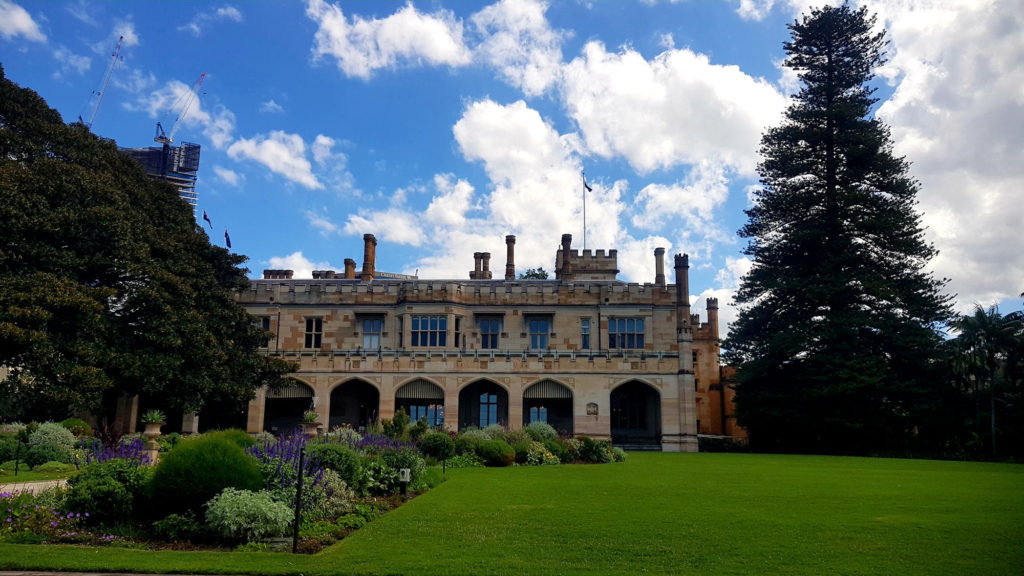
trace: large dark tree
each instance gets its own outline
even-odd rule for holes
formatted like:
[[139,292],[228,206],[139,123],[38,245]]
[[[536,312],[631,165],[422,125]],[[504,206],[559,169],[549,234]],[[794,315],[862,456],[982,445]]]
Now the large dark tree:
[[247,401],[257,387],[277,384],[290,365],[257,353],[269,334],[252,325],[252,318],[234,302],[233,291],[247,287],[243,257],[212,245],[172,186],[148,178],[134,160],[119,153],[114,142],[98,138],[81,125],[67,125],[37,94],[6,79],[0,67],[0,363],[8,369],[0,389],[0,417],[22,416],[34,404],[55,417],[70,409],[96,409],[106,396],[144,394],[163,409],[197,410],[209,399]]
[[737,414],[757,449],[820,452],[866,452],[904,447],[928,420],[926,414],[935,370],[942,368],[937,353],[941,338],[937,328],[949,318],[949,298],[942,295],[944,283],[923,270],[936,251],[925,239],[914,201],[919,185],[908,174],[908,162],[893,155],[888,128],[873,115],[873,69],[883,62],[884,33],[874,31],[875,19],[864,10],[843,6],[818,9],[789,26],[793,39],[785,44],[786,65],[797,72],[802,84],[782,122],[763,136],[759,169],[762,187],[739,235],[750,240],[744,252],[754,261],[735,298],[741,311],[725,343],[727,360],[737,366]]

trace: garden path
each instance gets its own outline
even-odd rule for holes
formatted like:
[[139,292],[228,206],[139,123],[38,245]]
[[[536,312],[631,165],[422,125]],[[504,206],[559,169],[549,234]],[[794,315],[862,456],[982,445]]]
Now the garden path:
[[0,488],[4,491],[11,492],[27,492],[36,493],[51,487],[66,487],[67,479],[57,479],[55,480],[25,482],[13,482],[0,484]]

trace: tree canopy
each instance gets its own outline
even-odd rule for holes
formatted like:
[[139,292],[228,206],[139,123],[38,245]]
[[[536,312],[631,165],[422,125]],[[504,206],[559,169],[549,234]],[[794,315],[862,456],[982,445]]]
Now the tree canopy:
[[34,92],[11,83],[0,66],[0,222],[0,352],[0,364],[10,369],[0,391],[0,416],[14,417],[27,410],[33,398],[55,415],[70,409],[95,409],[111,394],[144,394],[172,409],[195,410],[211,399],[246,402],[259,386],[277,386],[290,365],[257,353],[270,335],[252,324],[253,318],[233,300],[233,291],[247,287],[245,257],[212,245],[202,229],[196,226],[192,210],[169,184],[149,179],[134,160],[118,152],[115,142],[98,138],[80,124],[68,125]]
[[525,272],[520,273],[518,279],[549,279],[549,273],[542,268],[544,267],[539,267],[535,269],[533,268],[529,269]]
[[888,128],[873,115],[873,69],[883,63],[884,32],[874,32],[875,17],[846,5],[817,9],[789,26],[793,39],[785,43],[786,66],[796,71],[802,84],[780,124],[763,134],[759,170],[762,186],[739,236],[750,240],[744,252],[754,260],[735,297],[741,311],[724,344],[727,360],[737,366],[737,414],[757,449],[827,452],[865,452],[905,446],[924,424],[938,365],[941,325],[950,318],[949,297],[942,294],[945,283],[923,270],[937,250],[926,242],[915,204],[918,183],[908,175],[909,163],[893,154]]

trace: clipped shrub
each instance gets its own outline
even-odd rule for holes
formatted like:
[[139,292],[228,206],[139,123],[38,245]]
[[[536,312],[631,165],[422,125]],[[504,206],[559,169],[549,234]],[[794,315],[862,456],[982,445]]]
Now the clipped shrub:
[[447,460],[446,465],[447,468],[466,468],[483,467],[483,463],[480,457],[474,452],[472,453],[458,454]]
[[500,435],[495,437],[494,439],[500,439],[513,446],[514,446],[518,443],[529,442],[533,440],[524,430],[517,430],[507,429]]
[[240,445],[231,439],[214,435],[208,435],[184,440],[174,449],[164,455],[155,470],[150,486],[154,503],[162,503],[161,509],[168,512],[178,512],[189,510],[200,513],[203,505],[226,488],[257,490],[264,486],[264,480],[257,462],[246,455]]
[[83,437],[93,437],[93,431],[91,426],[83,420],[76,418],[69,418],[59,423],[60,425],[67,429],[75,436],[80,438]]
[[438,460],[445,460],[450,458],[455,455],[456,450],[455,443],[447,433],[441,432],[433,432],[425,435],[422,439],[420,444],[420,448],[423,453]]
[[20,471],[25,471],[30,470],[30,466],[23,460],[19,461],[15,460],[9,460],[0,464],[0,475],[13,475],[16,469]]
[[346,485],[354,489],[359,489],[362,478],[362,464],[361,459],[357,453],[349,447],[331,442],[309,444],[307,448],[307,456],[311,459],[319,461],[320,467],[335,472]]
[[75,482],[68,491],[63,506],[64,511],[80,510],[88,512],[87,524],[114,524],[124,522],[130,519],[133,511],[133,503],[132,498],[125,486],[110,476],[90,476],[81,474],[75,478]]
[[102,523],[111,524],[126,521],[146,507],[145,491],[151,475],[151,468],[139,465],[138,461],[116,458],[100,463],[95,463],[85,467],[80,473],[68,480],[68,496],[63,508],[68,511],[84,510],[90,512],[90,523]]
[[75,470],[75,465],[57,461],[49,461],[37,466],[32,469],[34,472],[49,473],[66,473]]
[[491,440],[481,443],[477,448],[477,454],[482,460],[485,465],[489,467],[499,467],[510,466],[515,460],[516,455],[512,447],[502,440]]
[[581,462],[598,464],[612,462],[613,458],[611,447],[608,443],[596,441],[588,437],[579,437],[581,443],[577,453],[577,457]]
[[183,436],[175,431],[171,433],[162,435],[155,440],[158,443],[160,452],[166,452],[170,450],[182,440]]
[[33,467],[52,461],[67,463],[73,462],[73,454],[72,449],[61,445],[47,444],[38,444],[36,445],[30,445],[28,451],[24,455],[24,461]]
[[265,445],[276,442],[276,436],[272,433],[267,431],[263,431],[258,433],[253,437],[254,445]]
[[456,442],[456,452],[460,454],[471,453],[475,453],[478,446],[482,443],[491,439],[485,432],[477,428],[467,428],[460,432]]
[[546,443],[548,440],[552,440],[558,438],[557,431],[550,425],[545,422],[535,421],[527,425],[523,430],[527,434],[535,441]]
[[231,441],[243,448],[248,448],[256,443],[255,439],[243,430],[235,428],[230,429],[218,430],[206,433],[205,436],[215,438],[223,438]]
[[627,456],[626,452],[622,448],[618,447],[612,447],[612,453],[614,462],[623,462],[626,460]]
[[285,504],[274,500],[270,494],[264,491],[238,490],[228,486],[208,502],[205,518],[211,529],[224,539],[234,542],[249,542],[265,538],[283,535],[287,530],[293,515],[291,509]]
[[[18,446],[19,442],[15,437],[0,436],[0,462],[4,462],[15,459],[19,451]],[[20,455],[24,457],[26,450],[26,446],[21,446],[20,451]]]
[[318,493],[318,497],[313,500],[313,506],[308,509],[304,509],[304,513],[315,518],[332,520],[352,510],[353,506],[354,493],[334,470],[325,470],[322,474],[321,482],[314,488]]

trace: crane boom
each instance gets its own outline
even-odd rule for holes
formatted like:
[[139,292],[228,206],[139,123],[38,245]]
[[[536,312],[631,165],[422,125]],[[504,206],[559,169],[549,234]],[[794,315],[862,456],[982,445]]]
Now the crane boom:
[[123,34],[119,39],[105,73],[99,90],[96,94],[96,101],[90,114],[87,122],[83,122],[86,127],[91,127],[99,109],[113,70],[118,60],[123,40]]
[[191,107],[197,98],[198,92],[205,78],[205,73],[202,73],[187,95],[183,96],[183,105],[169,133],[165,134],[163,128],[159,122],[157,124],[157,129],[154,141],[160,143],[168,144],[174,142],[174,136],[181,125],[182,120],[187,117]]

